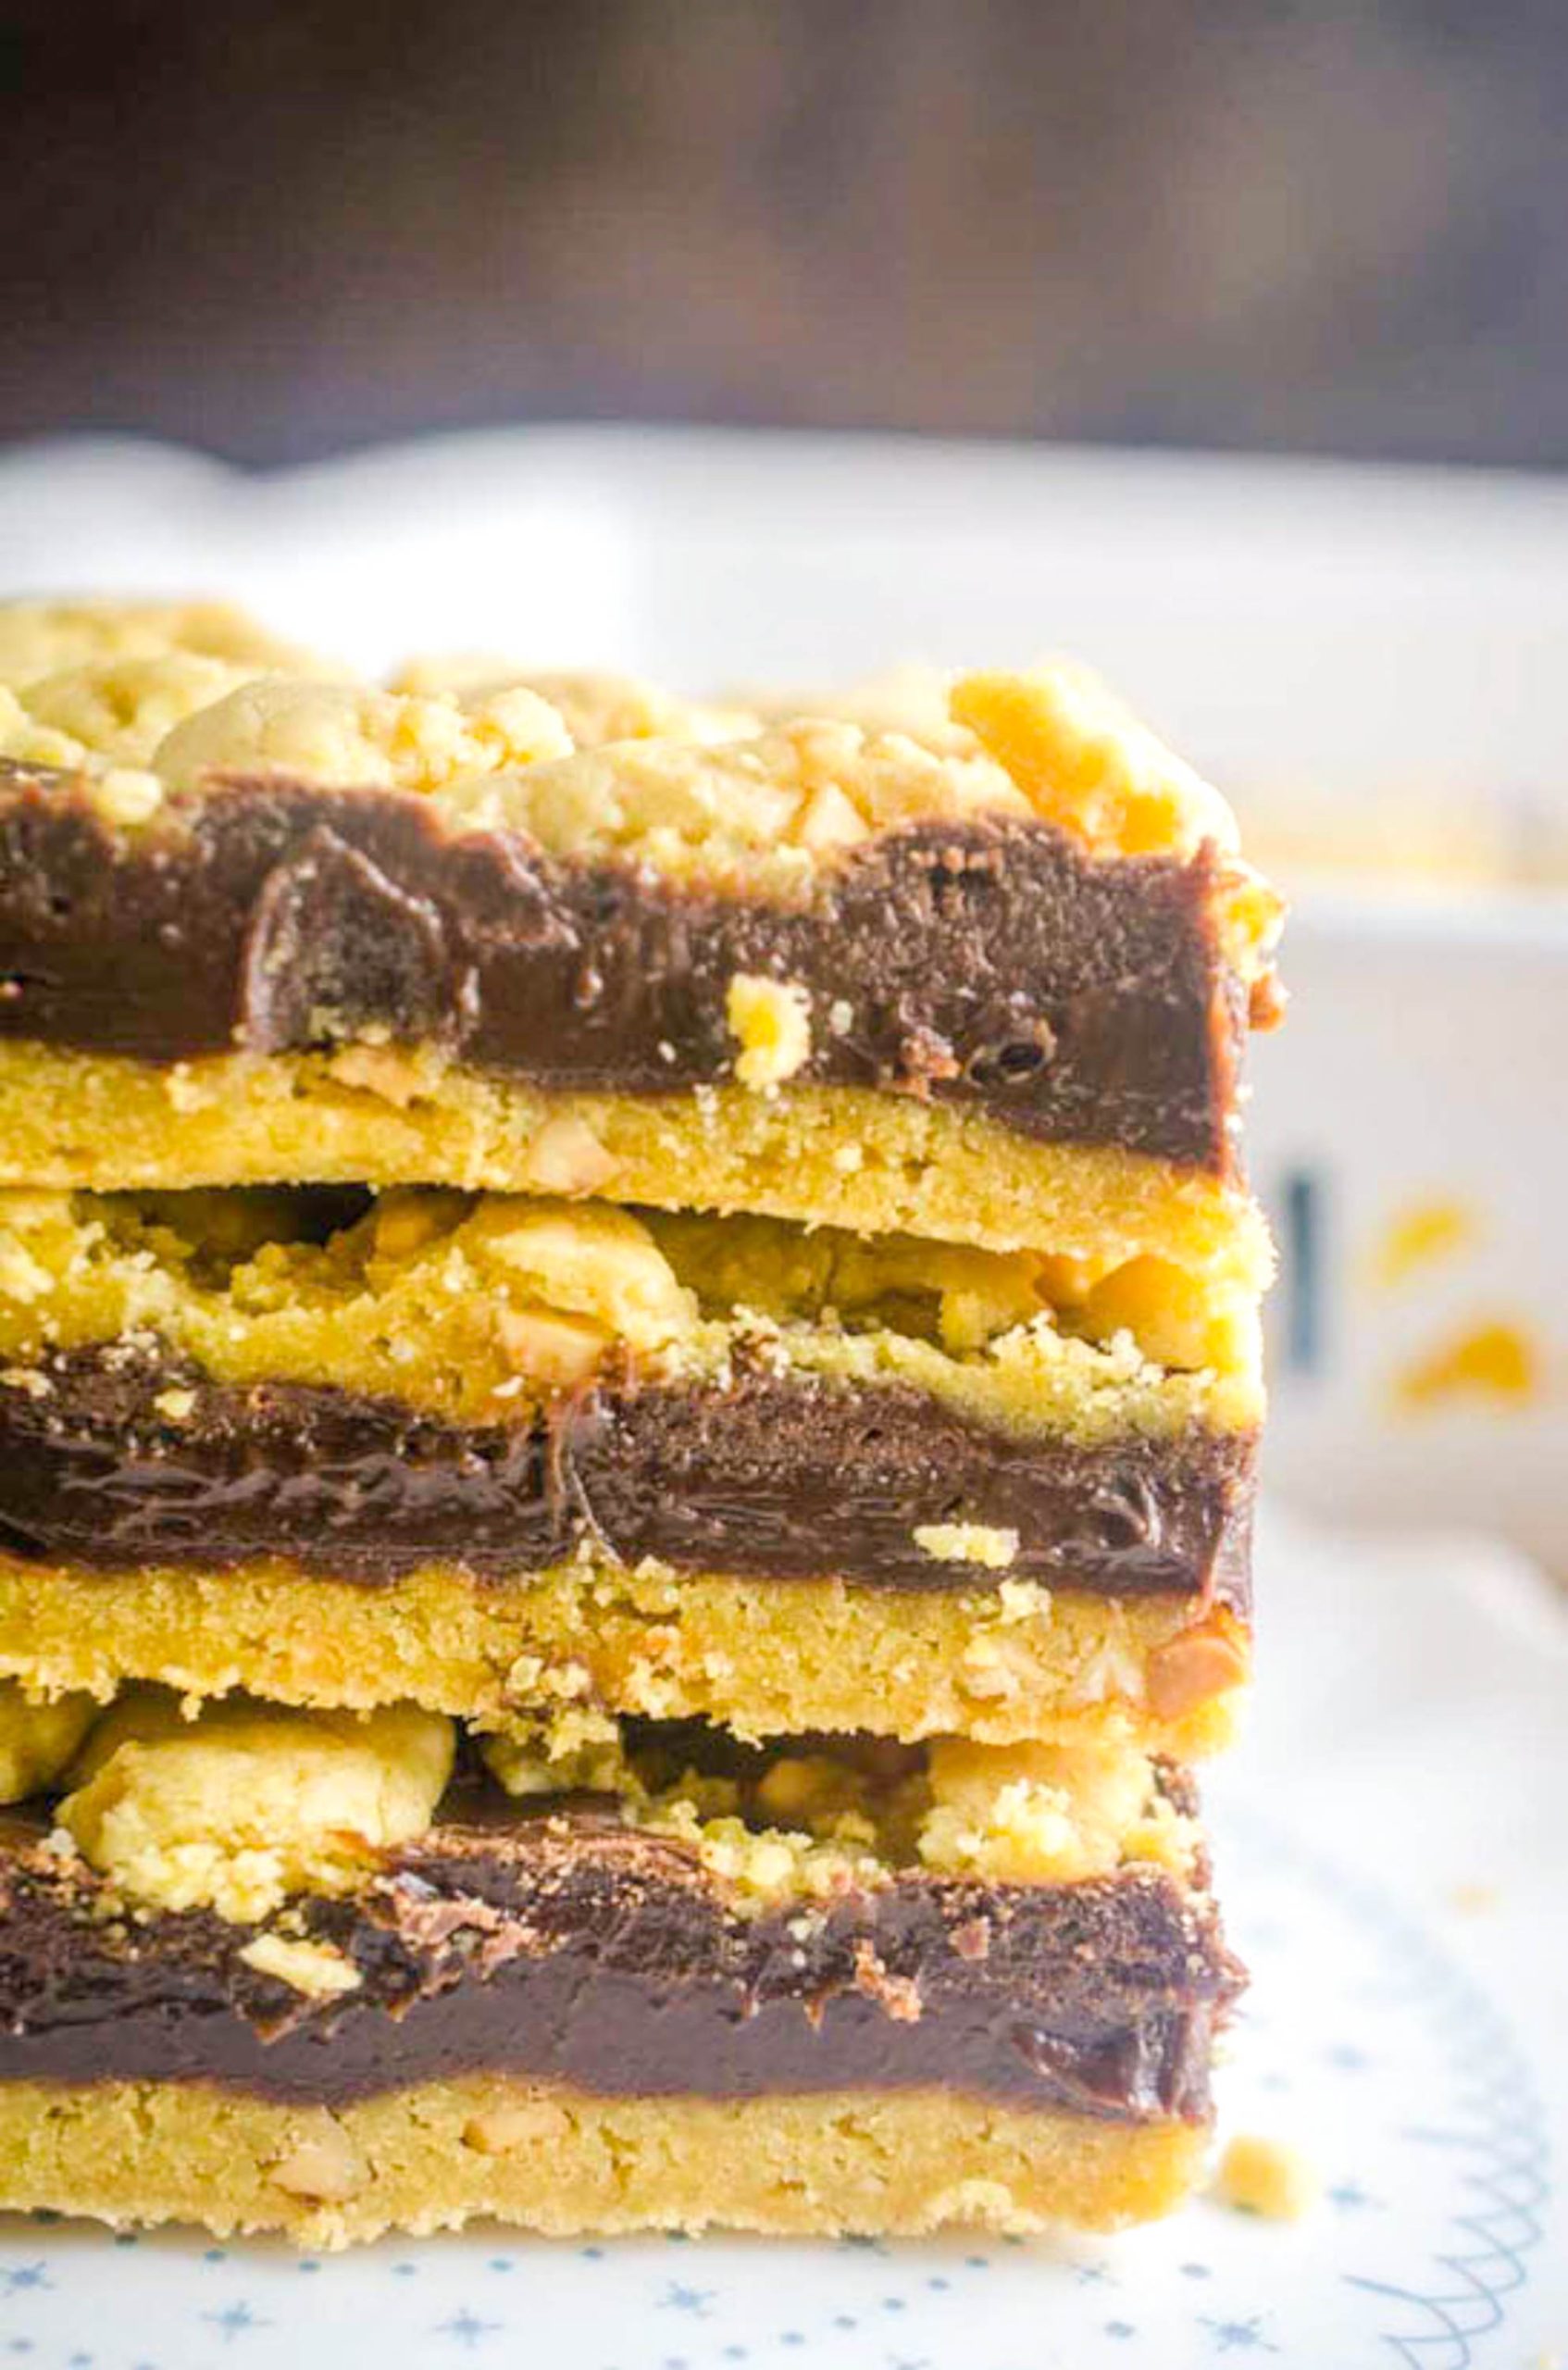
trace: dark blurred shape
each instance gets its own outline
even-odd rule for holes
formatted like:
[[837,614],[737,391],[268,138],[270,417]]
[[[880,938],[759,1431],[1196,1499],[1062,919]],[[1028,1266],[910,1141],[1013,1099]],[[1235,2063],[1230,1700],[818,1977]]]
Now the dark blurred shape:
[[326,0],[285,8],[163,0],[10,0],[0,33],[6,362],[0,369],[0,436],[86,427],[161,431],[264,462],[430,426],[583,414],[988,431],[1549,462],[1568,456],[1568,14],[1558,0],[1284,6],[1283,0],[805,0],[766,6],[743,0]]

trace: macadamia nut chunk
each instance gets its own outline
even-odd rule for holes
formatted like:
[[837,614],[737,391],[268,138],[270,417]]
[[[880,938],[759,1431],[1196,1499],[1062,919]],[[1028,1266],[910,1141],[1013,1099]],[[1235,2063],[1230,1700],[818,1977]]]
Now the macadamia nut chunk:
[[407,1704],[380,1709],[362,1718],[347,1713],[282,1711],[241,1698],[205,1706],[193,1721],[183,1718],[174,1694],[136,1689],[93,1728],[76,1768],[77,1788],[60,1805],[58,1818],[91,1864],[137,1901],[172,1911],[208,1905],[236,1923],[264,1918],[294,1891],[336,1892],[353,1888],[383,1852],[425,1831],[450,1776],[454,1750],[451,1721]]
[[75,1692],[46,1703],[31,1703],[16,1679],[0,1679],[0,1802],[14,1802],[44,1789],[69,1765],[100,1707],[89,1695]]

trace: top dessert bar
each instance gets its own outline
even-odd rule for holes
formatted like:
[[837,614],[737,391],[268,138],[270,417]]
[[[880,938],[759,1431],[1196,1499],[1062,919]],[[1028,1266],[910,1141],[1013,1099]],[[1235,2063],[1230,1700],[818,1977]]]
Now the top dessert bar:
[[223,610],[90,605],[0,610],[0,1182],[105,1188],[339,1179],[599,1195],[652,1205],[749,1209],[812,1222],[1121,1259],[1148,1252],[1258,1283],[1267,1247],[1238,1176],[1238,1065],[1246,1027],[1274,1018],[1277,901],[1241,858],[1226,803],[1072,666],[959,678],[939,714],[906,730],[694,705],[625,680],[530,674],[495,663],[408,667],[392,689],[343,680]]

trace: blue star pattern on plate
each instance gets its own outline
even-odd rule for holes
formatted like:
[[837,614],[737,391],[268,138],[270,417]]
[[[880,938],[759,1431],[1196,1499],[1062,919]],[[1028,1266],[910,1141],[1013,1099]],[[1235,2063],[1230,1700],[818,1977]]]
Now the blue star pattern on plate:
[[484,2339],[499,2332],[504,2325],[499,2322],[483,2320],[464,2308],[447,2321],[434,2325],[433,2334],[447,2337],[465,2348],[472,2349]]
[[1277,2352],[1279,2349],[1263,2335],[1261,2321],[1256,2316],[1245,2321],[1221,2321],[1205,2316],[1202,2324],[1210,2332],[1213,2351],[1224,2354],[1238,2351]]
[[255,2314],[246,2301],[239,2300],[218,2312],[207,2312],[203,2317],[219,2331],[227,2342],[242,2335],[272,2326],[268,2320]]

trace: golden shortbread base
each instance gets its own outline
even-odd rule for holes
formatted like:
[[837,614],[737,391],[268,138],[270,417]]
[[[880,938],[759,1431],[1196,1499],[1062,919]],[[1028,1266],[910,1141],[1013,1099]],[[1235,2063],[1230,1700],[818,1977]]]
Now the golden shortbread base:
[[[746,1738],[865,1728],[909,1741],[948,1734],[1002,1745],[1030,1740],[1131,1745],[1189,1761],[1219,1751],[1233,1738],[1248,1653],[1247,1631],[1232,1615],[1164,1595],[1113,1601],[1082,1590],[898,1593],[834,1581],[757,1581],[567,1565],[515,1587],[487,1584],[439,1565],[384,1587],[305,1576],[282,1564],[255,1564],[223,1573],[150,1568],[117,1573],[0,1558],[0,1670],[39,1693],[82,1690],[106,1699],[122,1678],[154,1679],[200,1697],[237,1689],[293,1705],[365,1708],[403,1700],[501,1729],[541,1708],[585,1700],[613,1713],[716,1719]],[[1217,1660],[1233,1683],[1183,1703],[1184,1630],[1200,1640],[1200,1665],[1216,1639],[1236,1651]]]
[[946,2091],[852,2091],[740,2100],[604,2098],[486,2075],[394,2091],[336,2110],[278,2103],[206,2085],[107,2081],[80,2088],[19,2082],[0,2086],[0,2208],[47,2209],[121,2224],[194,2223],[218,2235],[278,2230],[309,2249],[335,2249],[395,2228],[421,2235],[482,2216],[548,2234],[717,2227],[777,2234],[922,2233],[951,2226],[1023,2234],[1059,2225],[1102,2230],[1163,2215],[1198,2182],[1207,2131],[1175,2120],[1133,2127],[1047,2109],[1022,2111]]
[[329,1054],[216,1056],[167,1068],[19,1042],[0,1045],[0,1184],[101,1189],[287,1181],[442,1184],[526,1192],[559,1187],[534,1173],[530,1148],[548,1119],[580,1121],[605,1155],[591,1191],[613,1201],[675,1209],[748,1210],[865,1233],[903,1232],[1002,1251],[1029,1247],[1114,1265],[1146,1254],[1188,1268],[1210,1281],[1261,1291],[1273,1266],[1264,1221],[1244,1191],[1214,1177],[1118,1148],[1038,1142],[972,1112],[870,1090],[783,1086],[762,1092],[737,1086],[665,1096],[545,1093],[410,1055],[376,1087],[347,1082]]

